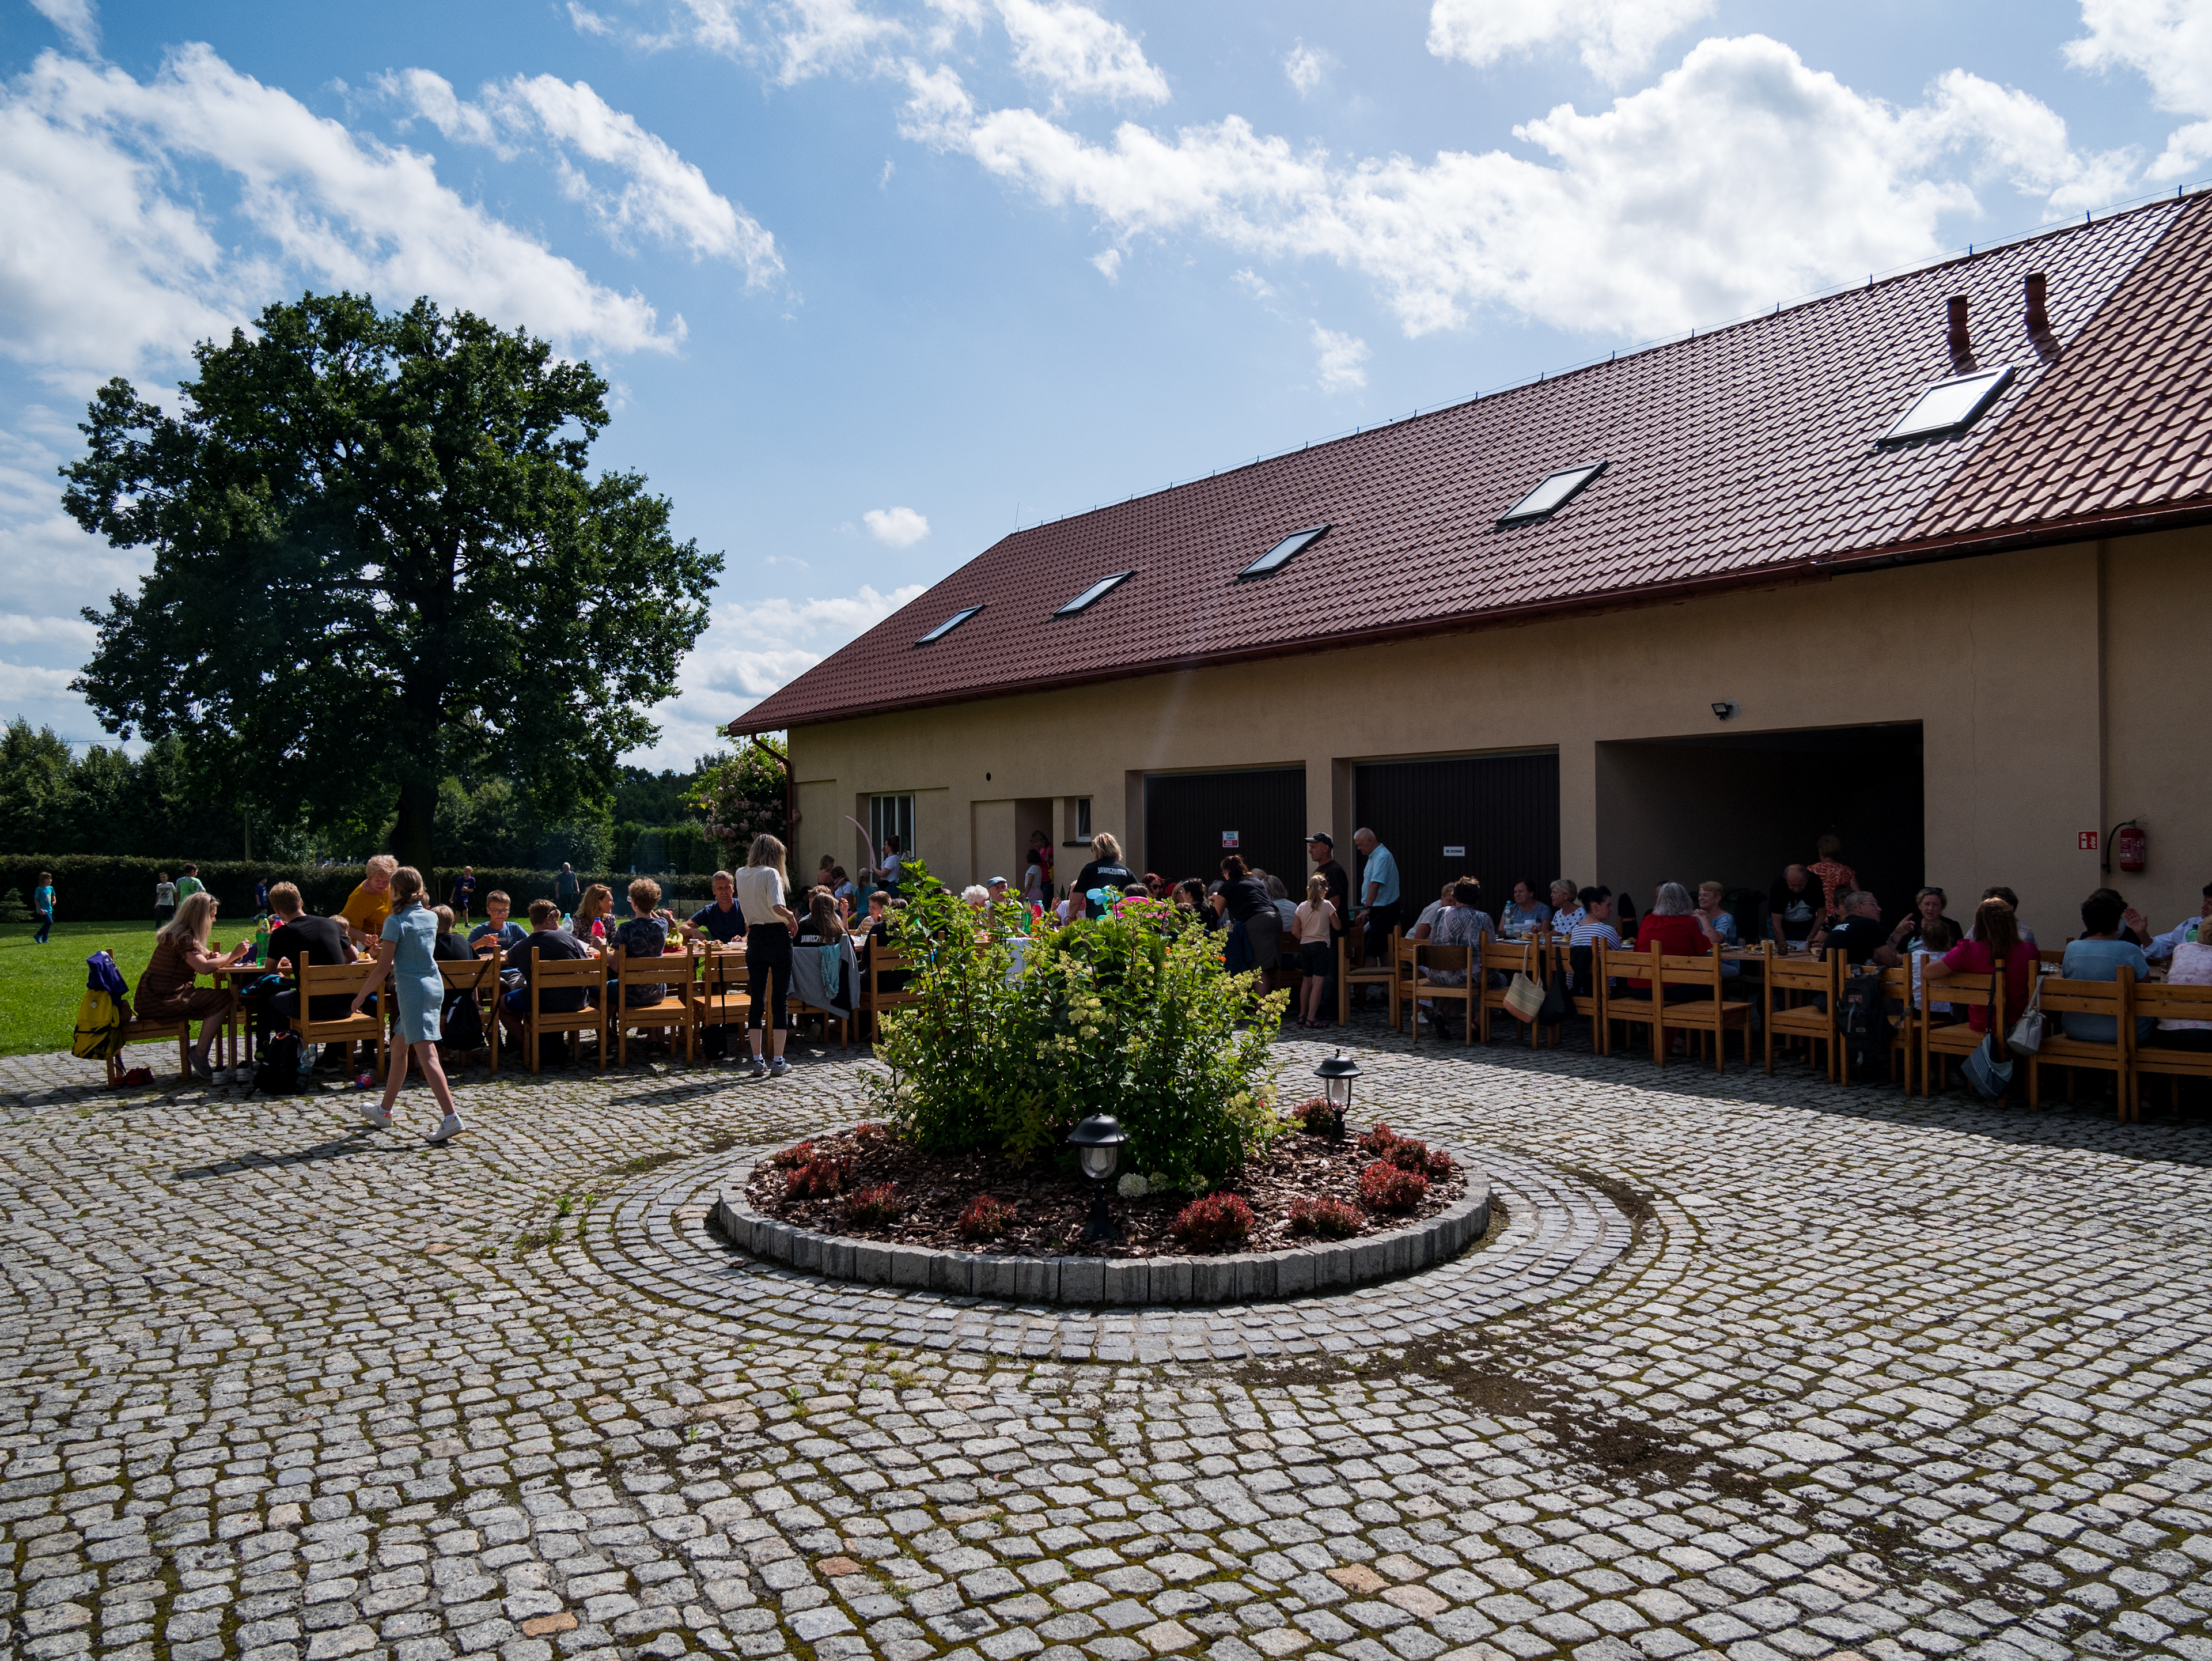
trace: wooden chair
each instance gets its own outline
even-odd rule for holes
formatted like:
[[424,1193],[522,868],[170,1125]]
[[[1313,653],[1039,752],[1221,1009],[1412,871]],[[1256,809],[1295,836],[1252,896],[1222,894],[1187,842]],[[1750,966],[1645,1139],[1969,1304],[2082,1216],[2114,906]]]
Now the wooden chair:
[[1705,996],[1668,1001],[1662,995],[1658,1007],[1658,1031],[1655,1043],[1656,1056],[1662,1066],[1667,1050],[1666,1033],[1674,1029],[1712,1035],[1717,1073],[1724,1072],[1725,1039],[1729,1030],[1741,1031],[1744,1066],[1751,1065],[1750,1044],[1752,1006],[1747,999],[1728,997],[1724,973],[1725,961],[1718,951],[1692,955],[1662,955],[1656,983],[1661,989],[1689,988],[1703,989]]
[[1650,951],[1643,952],[1595,945],[1592,950],[1592,973],[1599,978],[1642,981],[1642,985],[1624,984],[1617,989],[1608,987],[1604,995],[1607,1036],[1606,1053],[1611,1054],[1610,1028],[1616,1024],[1632,1028],[1640,1025],[1650,1031],[1650,1057],[1656,1064],[1663,1064],[1659,1022],[1656,1013],[1653,982],[1662,954],[1656,941]]
[[1572,947],[1566,936],[1553,936],[1543,949],[1545,976],[1547,987],[1555,977],[1566,977],[1569,1012],[1590,1020],[1592,1050],[1606,1054],[1607,1035],[1604,1013],[1606,978],[1587,970],[1579,978],[1573,974]]
[[[1844,978],[1855,973],[1874,973],[1880,977],[1882,997],[1900,1009],[1886,1059],[1888,1081],[1900,1083],[1908,1094],[1911,1092],[1917,1049],[1917,1025],[1921,1015],[1911,1000],[1911,971],[1909,965],[1885,968],[1869,963],[1855,970],[1846,966],[1840,972]],[[1840,1082],[1851,1083],[1850,1058],[1844,1045],[1836,1044],[1837,1075]]]
[[877,1019],[883,1011],[919,1002],[919,995],[902,986],[895,990],[882,986],[884,977],[908,971],[910,966],[908,956],[891,948],[887,940],[876,940],[869,946],[863,1004],[855,1009],[856,1018],[865,1012],[872,1037],[880,1036]]
[[1395,1030],[1399,1019],[1399,997],[1396,986],[1399,933],[1393,930],[1378,966],[1371,968],[1365,965],[1364,927],[1354,918],[1337,938],[1337,977],[1339,989],[1339,1025],[1349,1024],[1352,989],[1356,986],[1384,986],[1389,995],[1390,1022]]
[[[1504,1002],[1515,973],[1525,973],[1541,984],[1541,964],[1538,948],[1533,940],[1509,944],[1486,937],[1480,950],[1478,970],[1469,979],[1479,989],[1478,1005],[1480,1040],[1489,1043],[1494,1011],[1510,1025],[1515,1037],[1525,1037],[1533,1049],[1535,1039],[1535,1024],[1532,1021],[1524,1025]],[[1505,975],[1505,983],[1496,986],[1491,983],[1493,973]]]
[[[633,1027],[664,1029],[682,1034],[686,1061],[696,1060],[699,1011],[694,1001],[693,962],[688,952],[631,957],[618,946],[612,955],[613,971],[605,993],[605,1016],[615,1029],[618,1065],[627,1066],[627,1040]],[[665,989],[656,1001],[638,1005],[629,1002],[629,987],[654,985]]]
[[[824,1042],[832,1024],[837,1028],[839,1046],[842,1050],[849,1047],[853,1026],[861,1019],[864,986],[853,988],[854,1001],[850,1013],[842,1013],[836,1008],[808,1001],[799,995],[796,977],[788,996],[788,1007],[794,1026],[803,1015],[819,1016],[823,1023]],[[793,952],[815,950],[815,946],[793,945]]]
[[[2120,1120],[2130,1116],[2127,1079],[2135,1050],[2135,975],[2132,969],[2122,964],[2112,982],[2070,980],[2048,974],[2037,980],[2034,994],[2047,1019],[2041,1049],[2027,1061],[2029,1107],[2039,1108],[2040,1074],[2046,1065],[2068,1068],[2067,1094],[2069,1103],[2074,1097],[2074,1070],[2083,1068],[2113,1073]],[[2115,1022],[2115,1037],[2108,1043],[2079,1039],[2066,1035],[2061,1017],[2068,1013],[2107,1016]]]
[[1763,1015],[1766,1074],[1772,1075],[1777,1040],[1803,1039],[1810,1045],[1826,1045],[1826,1068],[1832,1081],[1837,1075],[1838,1051],[1836,1023],[1840,989],[1840,959],[1826,952],[1810,961],[1774,955],[1770,941],[1763,966]]
[[[1469,974],[1470,947],[1404,939],[1393,931],[1394,962],[1402,972],[1393,981],[1392,1023],[1395,1029],[1400,1025],[1401,1010],[1412,1027],[1412,1041],[1418,1044],[1419,1024],[1419,1000],[1425,999],[1441,1002],[1461,1001],[1464,1011],[1463,1045],[1473,1041],[1478,973]],[[1423,979],[1423,970],[1460,972],[1464,978],[1460,985],[1442,984]]]
[[488,1076],[496,1075],[501,1044],[501,1025],[497,1016],[500,992],[500,960],[495,957],[480,957],[467,962],[442,961],[438,964],[448,1002],[453,994],[465,992],[476,1001],[484,1028],[489,1061]]
[[[292,1029],[301,1038],[303,1056],[322,1044],[343,1043],[349,1049],[356,1041],[374,1045],[376,1051],[375,1077],[383,1079],[388,1059],[388,1031],[385,1015],[386,989],[374,957],[366,957],[352,964],[317,965],[303,952],[299,969],[300,1013],[293,1019]],[[318,1020],[311,1013],[317,998],[344,997],[349,1001],[364,983],[375,980],[377,988],[362,1010],[352,1016]]]
[[[2169,1080],[2170,1105],[2179,1114],[2179,1081],[2185,1075],[2212,1079],[2212,1051],[2186,1050],[2137,1041],[2131,1053],[2127,1118],[2141,1119],[2141,1082],[2145,1074],[2166,1076]],[[2181,1020],[2212,1021],[2212,986],[2142,982],[2134,988],[2134,1007],[2136,1017]]]
[[[190,1042],[194,1023],[187,1020],[148,1020],[125,1019],[123,1027],[123,1043],[129,1043],[162,1042],[173,1037],[177,1043],[179,1074],[190,1079]],[[106,1082],[110,1087],[120,1087],[125,1070],[119,1050],[106,1061]]]
[[1962,973],[1936,980],[1923,979],[1923,1007],[1918,1016],[1921,1093],[1927,1097],[1939,1083],[1948,1088],[1948,1067],[1952,1059],[1964,1059],[1980,1045],[1985,1034],[1966,1021],[1941,1021],[1925,1004],[1948,1003],[1954,1014],[1978,1008],[1986,1013],[1989,1025],[2002,1035],[2006,1028],[2004,984],[2002,971],[1985,973]]
[[[531,1073],[540,1071],[540,1039],[548,1033],[592,1033],[597,1037],[598,1066],[604,1071],[607,1060],[606,963],[596,952],[580,960],[544,958],[538,947],[532,946],[525,1011],[520,1022]],[[541,1007],[545,992],[571,989],[582,993],[585,1005],[574,1012],[547,1011]]]
[[748,989],[745,947],[741,943],[711,946],[699,953],[697,985],[695,993],[697,1024],[702,1031],[709,1027],[736,1027],[741,1034],[749,1019],[751,1005]]

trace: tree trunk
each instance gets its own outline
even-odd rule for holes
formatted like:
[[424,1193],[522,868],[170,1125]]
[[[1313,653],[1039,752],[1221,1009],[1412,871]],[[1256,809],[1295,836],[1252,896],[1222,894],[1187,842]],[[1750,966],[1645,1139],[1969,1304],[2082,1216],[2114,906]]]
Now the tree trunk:
[[404,780],[399,789],[392,851],[403,865],[411,866],[422,873],[426,885],[431,885],[434,851],[434,824],[437,798],[437,783],[434,778],[416,776]]

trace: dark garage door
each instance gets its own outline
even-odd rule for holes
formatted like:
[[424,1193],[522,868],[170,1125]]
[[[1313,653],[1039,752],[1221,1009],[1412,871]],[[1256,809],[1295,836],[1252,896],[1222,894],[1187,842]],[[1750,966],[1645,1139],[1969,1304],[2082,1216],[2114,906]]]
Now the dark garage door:
[[1283,878],[1293,897],[1297,897],[1308,867],[1304,856],[1305,769],[1297,768],[1151,775],[1145,781],[1145,867],[1173,883],[1191,877],[1218,880],[1225,832],[1237,833],[1237,851],[1249,863]]
[[1510,897],[1513,881],[1524,879],[1537,885],[1537,898],[1547,899],[1545,885],[1559,873],[1559,803],[1558,757],[1555,751],[1361,765],[1355,771],[1356,822],[1374,830],[1399,861],[1406,925],[1433,898],[1446,879],[1471,873],[1483,884],[1485,909],[1495,918]]

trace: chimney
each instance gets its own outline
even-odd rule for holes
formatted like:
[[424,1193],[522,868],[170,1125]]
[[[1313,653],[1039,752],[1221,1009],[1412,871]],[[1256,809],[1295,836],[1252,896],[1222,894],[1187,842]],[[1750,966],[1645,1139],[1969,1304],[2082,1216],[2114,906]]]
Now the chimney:
[[2031,336],[2051,333],[2051,330],[2046,308],[2047,281],[2045,273],[2033,272],[2027,275],[2024,282],[2027,330]]
[[1968,299],[1964,294],[1951,295],[1948,301],[1948,347],[1954,358],[1970,357],[1972,354],[1968,325]]

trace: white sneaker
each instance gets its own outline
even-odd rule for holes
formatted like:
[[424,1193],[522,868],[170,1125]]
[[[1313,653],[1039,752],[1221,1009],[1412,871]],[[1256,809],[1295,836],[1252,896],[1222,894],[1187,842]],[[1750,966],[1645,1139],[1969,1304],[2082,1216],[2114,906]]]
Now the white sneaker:
[[465,1130],[465,1127],[457,1114],[448,1113],[443,1118],[435,1131],[430,1134],[427,1140],[434,1145],[441,1145]]
[[752,1077],[757,1079],[768,1076],[769,1068],[764,1059],[757,1055],[751,1059],[750,1065],[750,1073]]
[[357,1110],[362,1118],[373,1128],[379,1129],[390,1129],[393,1124],[390,1116],[378,1104],[363,1102],[357,1104]]
[[777,1056],[769,1062],[767,1071],[770,1076],[781,1076],[789,1070],[787,1062],[784,1056]]

